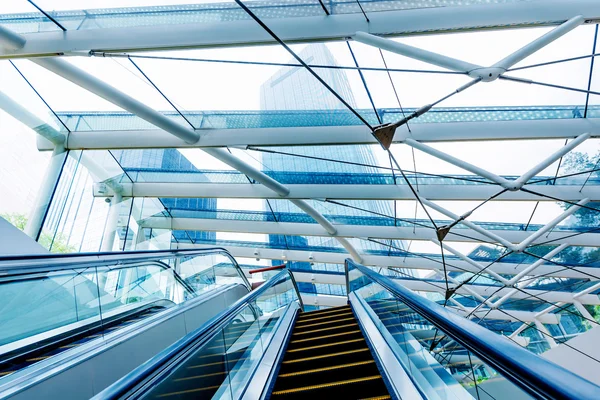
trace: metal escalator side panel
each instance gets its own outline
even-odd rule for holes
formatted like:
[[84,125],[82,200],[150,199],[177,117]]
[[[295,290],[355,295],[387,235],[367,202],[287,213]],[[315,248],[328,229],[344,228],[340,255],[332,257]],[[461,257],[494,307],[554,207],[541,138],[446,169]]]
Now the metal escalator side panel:
[[393,391],[396,398],[403,399],[431,399],[432,397],[424,395],[414,382],[413,378],[400,359],[397,353],[391,347],[393,343],[393,338],[386,337],[386,333],[389,335],[385,327],[379,319],[369,313],[368,306],[363,299],[359,297],[352,291],[349,295],[349,300],[357,317],[357,319],[372,352],[379,365],[391,391]]

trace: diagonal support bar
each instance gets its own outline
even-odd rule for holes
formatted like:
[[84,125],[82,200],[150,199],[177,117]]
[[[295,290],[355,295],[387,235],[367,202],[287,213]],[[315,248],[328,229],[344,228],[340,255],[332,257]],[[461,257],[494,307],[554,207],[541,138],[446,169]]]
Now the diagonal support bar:
[[524,250],[536,240],[548,232],[565,219],[580,209],[580,206],[586,205],[590,201],[589,197],[580,201],[575,205],[572,206],[567,210],[540,229],[532,234],[528,238],[524,240],[515,247],[515,251],[520,252]]
[[495,174],[464,161],[438,150],[428,145],[423,144],[411,138],[406,138],[402,142],[410,146],[449,163],[480,176],[490,180],[506,188],[507,186],[511,185],[512,182]]
[[439,246],[440,245],[446,250],[450,252],[464,261],[468,263],[476,268],[480,271],[485,269],[485,272],[495,278],[499,281],[505,284],[508,284],[508,280],[489,268],[486,269],[486,267],[473,260],[459,251],[449,246],[434,239],[430,240]]
[[505,239],[478,226],[470,222],[442,207],[426,199],[422,198],[422,202],[427,206],[455,220],[461,219],[461,223],[466,226],[496,242],[501,244],[505,247],[511,250],[515,251],[515,246],[511,243]]
[[[54,73],[103,98],[108,101],[136,115],[154,125],[189,143],[196,143],[200,137],[199,133],[180,125],[139,101],[98,79],[64,60],[53,58],[31,60]],[[217,148],[203,149],[209,154],[268,187],[281,197],[289,195],[289,189],[260,171],[245,163],[225,150]],[[332,224],[321,214],[304,200],[293,200],[295,204],[309,214],[331,234],[335,235],[336,231]],[[25,39],[4,29],[0,33],[0,43],[7,42],[15,46],[25,44]],[[337,238],[356,260],[361,260],[359,254],[348,241],[342,238]]]
[[434,65],[457,72],[467,73],[472,70],[482,68],[481,66],[436,53],[411,46],[377,36],[364,32],[356,32],[352,39],[358,42],[378,48]]
[[578,146],[590,137],[591,133],[585,133],[580,135],[557,151],[533,168],[524,174],[511,184],[510,190],[518,190],[524,186],[528,181],[546,168]]
[[555,28],[549,32],[525,46],[508,56],[494,64],[491,68],[500,68],[506,70],[510,68],[514,65],[538,51],[564,35],[571,31],[585,22],[585,18],[580,15],[570,19],[561,25]]

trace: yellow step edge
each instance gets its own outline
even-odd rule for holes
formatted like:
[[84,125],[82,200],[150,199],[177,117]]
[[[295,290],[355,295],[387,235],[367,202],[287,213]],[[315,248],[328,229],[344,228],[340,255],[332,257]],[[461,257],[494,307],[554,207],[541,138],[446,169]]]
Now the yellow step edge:
[[293,353],[297,352],[310,350],[322,348],[329,347],[346,344],[360,342],[360,341],[364,341],[364,338],[357,338],[359,339],[354,339],[350,340],[331,343],[307,347],[297,349],[287,350],[287,353]]
[[310,316],[305,318],[301,317],[298,318],[297,322],[304,322],[328,318],[332,318],[338,315],[342,315],[347,314],[352,312],[351,308],[346,310],[343,310],[337,311],[334,313],[326,314],[322,314],[314,316]]
[[323,336],[313,337],[305,339],[294,340],[290,341],[290,344],[299,343],[309,341],[318,340],[328,338],[341,336],[348,335],[356,333],[360,333],[360,330],[355,330],[351,331],[345,332]]
[[346,321],[355,320],[354,316],[353,316],[349,318],[338,319],[340,320],[335,320],[324,322],[312,324],[301,326],[296,327],[293,329],[300,328],[304,328],[316,326],[321,326],[325,324],[328,324],[338,322]]
[[308,318],[319,317],[323,315],[328,315],[334,313],[340,313],[345,312],[351,310],[351,308],[349,307],[342,307],[344,308],[340,308],[333,310],[316,314],[310,313],[304,313],[299,315],[298,319],[300,320],[306,317],[308,320]]
[[285,360],[281,363],[283,364],[290,364],[300,362],[308,361],[325,358],[356,353],[368,351],[370,350],[367,348],[361,348],[363,349],[359,349],[344,351],[342,352],[332,353],[316,356],[292,360]]
[[179,395],[188,393],[192,393],[202,391],[214,389],[217,389],[221,386],[219,385],[215,386],[212,386],[187,390],[175,392],[168,393],[157,395],[157,397],[165,397]]
[[12,373],[16,371],[2,371],[4,372],[0,372],[0,376],[4,376]]
[[358,326],[357,322],[354,323],[326,328],[318,329],[309,331],[301,332],[296,332],[292,334],[292,336],[309,334],[312,333],[324,331],[337,329],[354,326]]
[[299,392],[339,386],[356,383],[370,381],[374,380],[381,379],[381,375],[374,375],[365,377],[352,379],[341,381],[337,381],[323,384],[307,386],[298,388],[276,391],[271,394],[275,395],[282,395]]
[[391,399],[391,396],[389,395],[382,395],[384,396],[368,397],[370,398],[359,399],[362,400],[386,400]]
[[350,306],[349,305],[345,305],[343,306],[331,307],[331,308],[324,310],[311,311],[307,312],[303,312],[300,316],[309,315],[319,315],[333,312],[338,311],[345,308],[350,308]]
[[352,313],[352,311],[346,311],[348,312],[344,312],[327,316],[317,318],[313,318],[304,320],[298,320],[297,325],[315,321],[321,320],[334,318],[347,315]]
[[39,361],[49,358],[51,356],[40,356],[42,357],[37,357],[29,359],[26,359],[26,362]]
[[366,361],[357,362],[327,367],[314,369],[297,372],[282,374],[279,375],[279,378],[291,377],[308,374],[313,373],[323,372],[338,369],[347,368],[364,365],[375,363],[375,360],[368,360]]

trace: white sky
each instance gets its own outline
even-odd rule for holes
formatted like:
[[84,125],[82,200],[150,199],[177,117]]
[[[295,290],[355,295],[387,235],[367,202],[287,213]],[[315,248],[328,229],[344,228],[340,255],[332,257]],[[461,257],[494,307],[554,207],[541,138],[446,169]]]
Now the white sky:
[[[275,67],[155,60],[135,60],[153,81],[181,110],[260,110],[259,87],[280,68]],[[6,190],[15,192],[0,201],[0,211],[20,211],[29,207],[31,193],[22,189],[23,183],[35,188],[41,180],[40,167],[48,158],[32,150],[34,134],[0,113],[0,177]],[[401,38],[397,41],[482,65],[490,65],[546,32],[548,27],[508,31],[468,33]],[[436,148],[497,174],[520,175],[565,144],[562,140],[520,141],[434,144]],[[515,105],[579,105],[585,102],[585,94],[537,86],[498,81],[488,84],[482,83],[442,103],[443,107]],[[16,64],[49,104],[57,111],[119,110],[115,106],[25,60],[17,60]],[[70,61],[158,110],[169,110],[170,106],[125,59],[74,58]],[[463,76],[431,74],[392,73],[403,107],[420,107],[448,94],[469,80]],[[592,49],[594,26],[582,26],[516,66],[590,54]],[[515,76],[586,89],[590,65],[587,59],[511,73]],[[185,57],[289,62],[291,56],[278,46],[152,53],[156,55]],[[6,60],[0,62],[0,89],[44,119],[50,121],[47,111]],[[37,4],[48,11],[53,10],[201,3],[216,1],[117,0],[73,1],[38,0]],[[485,205],[473,215],[472,220],[507,222],[527,222],[535,203],[493,202]],[[365,72],[366,80],[377,107],[397,108],[397,103],[386,72]],[[446,174],[466,174],[461,169],[415,150],[417,171]],[[353,41],[352,46],[361,67],[382,67],[381,57],[376,49]],[[231,169],[198,150],[182,150],[183,154],[201,169]],[[389,68],[440,69],[404,57],[384,52]],[[349,72],[348,77],[359,108],[370,109],[368,98],[357,72]],[[546,223],[562,211],[555,203],[541,203],[531,223]],[[262,200],[245,201],[221,199],[219,208],[244,209],[264,209]],[[345,43],[330,43],[329,47],[340,65],[354,65]],[[0,13],[36,11],[24,0],[11,0],[0,3]],[[393,151],[404,169],[413,169],[412,151],[407,146],[395,145]],[[471,202],[448,202],[440,204],[458,214],[476,206]],[[414,217],[414,202],[398,202],[398,217]],[[247,153],[234,149],[233,153],[260,169],[260,162],[255,153]],[[594,154],[600,149],[598,140],[589,140],[576,149]],[[388,165],[386,153],[379,149],[374,151],[381,165]],[[600,90],[597,62],[591,90]],[[557,164],[545,169],[540,175],[554,175]],[[430,245],[423,243],[413,245],[413,250],[419,251],[415,246],[425,249]],[[15,159],[30,161],[16,168]],[[598,97],[591,95],[590,104],[599,104]],[[304,45],[294,45],[293,49],[299,53]],[[417,218],[427,218],[419,208]],[[236,240],[252,239],[240,234]],[[19,140],[19,146],[4,145]]]

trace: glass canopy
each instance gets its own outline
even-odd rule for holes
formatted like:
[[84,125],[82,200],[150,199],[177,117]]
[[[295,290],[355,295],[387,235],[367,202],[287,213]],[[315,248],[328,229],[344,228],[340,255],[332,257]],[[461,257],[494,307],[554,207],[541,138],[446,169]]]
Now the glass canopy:
[[[408,287],[537,352],[544,352],[600,324],[600,67],[596,61],[598,28],[592,15],[564,15],[564,9],[556,6],[554,19],[530,21],[516,11],[528,0],[405,1],[401,0],[296,0],[239,2],[179,0],[81,1],[21,0],[0,4],[0,121],[15,120],[34,130],[39,150],[54,150],[48,171],[57,166],[55,184],[28,218],[41,215],[35,238],[51,251],[67,252],[207,247],[222,246],[241,259],[244,269],[286,263],[295,272],[307,305],[321,309],[345,303],[344,259],[348,257],[386,273]],[[388,20],[410,14],[429,28],[422,32],[402,31]],[[168,33],[214,28],[214,37],[185,42]],[[19,141],[11,124],[5,126],[1,144]],[[458,18],[442,20],[437,13],[449,11]],[[17,209],[18,195],[2,213]]]

